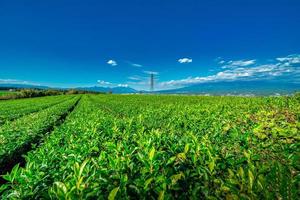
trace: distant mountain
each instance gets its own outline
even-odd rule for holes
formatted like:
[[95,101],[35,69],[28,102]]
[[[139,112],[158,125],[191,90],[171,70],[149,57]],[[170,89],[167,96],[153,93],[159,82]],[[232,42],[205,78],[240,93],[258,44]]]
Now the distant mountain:
[[29,89],[49,89],[49,87],[45,86],[36,85],[24,84],[16,84],[4,83],[0,83],[0,88],[11,88],[26,89],[24,88]]
[[[103,92],[105,93],[110,92],[119,94],[124,93],[137,93],[138,91],[132,88],[128,87],[101,87],[96,86],[92,87],[86,87],[70,88],[51,88],[53,89],[59,89],[63,90],[74,89],[87,91],[98,92]],[[50,88],[52,87],[45,86],[21,84],[8,84],[0,83],[0,89],[3,88],[8,88],[27,89],[52,89]]]
[[96,86],[92,87],[79,87],[74,89],[89,91],[98,92],[106,92],[104,93],[110,92],[119,94],[124,93],[137,93],[138,91],[132,88],[128,87],[101,87]]
[[[281,82],[269,81],[265,80],[255,81],[243,81],[224,81],[216,82],[202,83],[180,88],[176,89],[168,90],[164,90],[152,92],[146,91],[140,91],[143,93],[147,94],[151,93],[166,94],[189,94],[212,95],[279,95],[283,95],[295,93],[300,91],[300,83]],[[139,93],[139,91],[129,87],[103,87],[96,86],[92,87],[65,88],[52,88],[55,89],[74,89],[87,91],[108,93],[109,92],[113,93],[118,94]],[[8,84],[0,83],[0,88],[11,88],[48,89],[52,89],[47,86],[19,84]]]
[[300,83],[277,82],[264,80],[259,81],[255,81],[225,81],[217,82],[201,83],[177,89],[158,91],[158,93],[167,94],[194,94],[225,95],[275,95],[279,94],[282,95],[291,94],[295,92],[300,91]]

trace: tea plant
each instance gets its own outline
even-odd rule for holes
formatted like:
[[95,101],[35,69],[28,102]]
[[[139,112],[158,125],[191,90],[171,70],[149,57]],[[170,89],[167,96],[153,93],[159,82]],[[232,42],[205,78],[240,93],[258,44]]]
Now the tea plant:
[[26,166],[22,168],[17,165],[11,172],[3,176],[7,181],[2,187],[2,198],[23,199],[38,198],[45,199],[206,199],[297,199],[299,195],[299,155],[300,103],[298,97],[262,97],[256,98],[234,97],[163,96],[120,95],[84,95],[75,109],[68,117],[66,121],[45,138],[42,146],[26,154]]
[[0,101],[0,125],[28,114],[39,111],[54,105],[72,98],[72,96],[54,96],[50,97],[45,97],[29,99],[22,99],[14,100]]
[[9,162],[14,159],[14,156],[21,154],[25,151],[26,146],[36,142],[46,134],[49,129],[50,128],[55,125],[55,124],[63,114],[68,112],[68,111],[75,103],[78,99],[78,97],[73,97],[68,100],[59,104],[46,109],[39,112],[28,115],[20,118],[10,123],[7,123],[0,127],[0,143],[1,147],[0,152],[0,163],[1,173],[3,167],[5,163]]

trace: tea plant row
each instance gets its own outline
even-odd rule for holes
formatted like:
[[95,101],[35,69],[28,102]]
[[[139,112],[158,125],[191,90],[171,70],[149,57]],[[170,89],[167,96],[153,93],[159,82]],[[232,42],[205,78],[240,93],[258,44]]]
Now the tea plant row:
[[10,100],[4,101],[0,101],[0,125],[6,123],[4,122],[10,121],[25,115],[28,114],[42,110],[46,108],[54,105],[72,98],[72,96],[68,96],[64,95],[66,96],[58,96],[46,97],[27,99]]
[[16,155],[22,155],[27,148],[31,148],[31,145],[38,141],[58,122],[62,115],[66,114],[69,110],[75,103],[79,97],[75,97],[69,98],[69,96],[67,100],[58,104],[45,109],[39,112],[33,113],[22,117],[11,122],[0,126],[0,147],[1,145],[0,154],[0,165],[1,173],[6,163],[14,161]]
[[16,165],[10,173],[3,177],[9,182],[1,187],[3,199],[10,198],[95,199],[213,199],[296,199],[299,195],[299,157],[300,103],[298,97],[260,98],[225,97],[169,96],[109,95],[89,95],[82,98],[73,112],[68,116],[66,121],[45,138],[42,146],[26,154],[26,166],[22,168]]

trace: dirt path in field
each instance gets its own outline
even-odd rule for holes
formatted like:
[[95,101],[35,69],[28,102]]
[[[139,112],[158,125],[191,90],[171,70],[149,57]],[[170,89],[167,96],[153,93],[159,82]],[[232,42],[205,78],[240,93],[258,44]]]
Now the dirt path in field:
[[[80,101],[81,97],[80,97],[70,109],[59,117],[59,119],[51,126],[50,126],[43,130],[41,130],[41,134],[37,134],[37,135],[38,136],[28,143],[25,144],[20,148],[15,151],[11,159],[10,158],[4,159],[7,162],[1,164],[0,171],[0,175],[3,175],[11,171],[11,169],[17,164],[21,165],[20,166],[20,167],[24,167],[26,162],[24,156],[28,152],[34,149],[38,148],[39,144],[42,142],[43,138],[44,135],[49,134],[54,130],[54,128],[59,126],[64,123],[64,122],[69,114],[74,110]],[[0,185],[6,182],[1,176],[0,178]]]

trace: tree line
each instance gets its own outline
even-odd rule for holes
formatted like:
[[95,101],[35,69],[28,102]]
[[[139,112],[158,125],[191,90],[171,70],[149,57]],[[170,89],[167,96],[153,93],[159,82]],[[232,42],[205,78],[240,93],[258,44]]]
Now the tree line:
[[8,88],[0,88],[0,90],[7,91],[13,91],[12,93],[8,92],[6,95],[0,96],[0,100],[16,99],[25,98],[30,98],[46,96],[62,95],[79,94],[96,93],[100,93],[102,92],[97,92],[81,90],[73,89],[64,90],[50,89],[26,89]]

